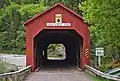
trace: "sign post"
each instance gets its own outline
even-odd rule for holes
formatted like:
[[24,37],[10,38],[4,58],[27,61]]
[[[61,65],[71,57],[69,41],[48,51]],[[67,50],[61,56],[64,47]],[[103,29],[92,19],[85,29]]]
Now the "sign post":
[[101,56],[104,56],[104,48],[96,48],[96,56],[98,56],[98,66],[101,66]]
[[101,66],[101,56],[98,56],[98,66]]

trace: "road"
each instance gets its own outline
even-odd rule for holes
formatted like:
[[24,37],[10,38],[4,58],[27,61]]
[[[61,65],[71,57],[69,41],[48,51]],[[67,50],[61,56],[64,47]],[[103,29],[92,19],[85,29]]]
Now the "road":
[[63,67],[58,67],[56,68],[48,68],[40,69],[40,71],[32,73],[24,80],[27,81],[93,81],[87,74],[82,71],[80,71],[73,67],[65,67],[67,68]]
[[26,56],[24,55],[10,54],[0,54],[0,60],[4,61],[8,63],[17,65],[18,66],[26,66]]

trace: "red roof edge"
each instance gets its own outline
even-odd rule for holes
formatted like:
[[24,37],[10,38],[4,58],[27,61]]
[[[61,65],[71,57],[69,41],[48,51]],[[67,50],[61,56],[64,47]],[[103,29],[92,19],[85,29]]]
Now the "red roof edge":
[[49,11],[55,7],[59,5],[60,6],[72,13],[81,19],[82,19],[82,22],[84,20],[81,16],[71,9],[65,6],[61,3],[57,3],[51,7],[43,12],[36,15],[25,22],[24,25],[26,25],[30,22],[42,15]]

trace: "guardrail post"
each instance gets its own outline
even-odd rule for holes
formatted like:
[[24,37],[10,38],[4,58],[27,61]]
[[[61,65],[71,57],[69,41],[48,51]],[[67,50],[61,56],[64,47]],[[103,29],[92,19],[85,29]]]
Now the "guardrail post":
[[14,81],[18,81],[18,77],[17,79],[18,76],[15,76],[14,79]]
[[19,75],[17,75],[17,81],[19,81]]
[[5,78],[5,81],[7,81],[7,78]]

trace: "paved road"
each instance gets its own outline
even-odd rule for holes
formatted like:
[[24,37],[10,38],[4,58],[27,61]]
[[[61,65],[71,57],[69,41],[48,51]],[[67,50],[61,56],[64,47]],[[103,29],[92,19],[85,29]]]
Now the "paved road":
[[88,75],[81,71],[78,71],[76,68],[70,67],[66,68],[56,68],[52,69],[54,68],[49,68],[41,69],[40,71],[32,73],[32,74],[27,77],[25,81],[93,81]]
[[24,55],[10,54],[1,54],[0,52],[0,60],[7,62],[11,64],[14,64],[18,66],[26,66],[26,56]]

